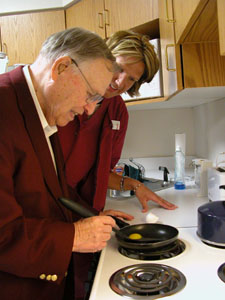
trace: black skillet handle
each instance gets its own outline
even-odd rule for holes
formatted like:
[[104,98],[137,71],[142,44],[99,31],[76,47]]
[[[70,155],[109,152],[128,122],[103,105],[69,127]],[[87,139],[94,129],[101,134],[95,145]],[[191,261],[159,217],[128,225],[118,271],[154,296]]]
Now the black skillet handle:
[[130,224],[114,216],[110,215],[110,217],[112,217],[115,221],[119,228],[122,228],[130,225]]
[[[75,202],[70,199],[64,198],[59,198],[59,201],[66,207],[72,211],[73,211],[81,216],[85,218],[95,216],[98,214],[95,214],[90,210],[83,206],[78,203]],[[122,228],[126,226],[131,225],[125,222],[120,219],[110,215],[115,221],[119,228]],[[116,231],[114,228],[113,229],[113,231]]]
[[80,204],[73,201],[69,199],[65,198],[59,198],[59,201],[66,207],[72,211],[73,211],[81,216],[85,218],[95,216],[98,214],[95,214],[90,210],[81,205]]
[[[78,214],[82,217],[86,218],[94,216],[97,216],[92,211],[81,205],[75,202],[70,199],[64,198],[59,198],[59,200],[65,207]],[[129,224],[113,216],[111,216],[116,222],[119,227],[121,228],[129,225]],[[112,230],[123,239],[126,239],[126,235],[125,237],[124,234],[115,228],[113,226]]]

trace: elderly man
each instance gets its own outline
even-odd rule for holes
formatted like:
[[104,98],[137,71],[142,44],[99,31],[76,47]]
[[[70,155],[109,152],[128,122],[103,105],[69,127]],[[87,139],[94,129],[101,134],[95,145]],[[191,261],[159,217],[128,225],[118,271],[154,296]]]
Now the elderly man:
[[76,114],[82,114],[85,110],[89,115],[93,109],[92,102],[100,100],[112,78],[114,66],[114,58],[102,39],[93,33],[79,28],[74,28],[51,35],[44,43],[39,55],[33,64],[18,68],[0,76],[0,178],[0,300],[30,300],[73,299],[73,279],[72,252],[93,252],[101,250],[109,239],[112,228],[115,224],[114,220],[107,216],[98,216],[74,222],[72,214],[58,202],[58,197],[68,197],[67,186],[63,175],[61,155],[56,132],[57,126],[63,126],[73,119]]

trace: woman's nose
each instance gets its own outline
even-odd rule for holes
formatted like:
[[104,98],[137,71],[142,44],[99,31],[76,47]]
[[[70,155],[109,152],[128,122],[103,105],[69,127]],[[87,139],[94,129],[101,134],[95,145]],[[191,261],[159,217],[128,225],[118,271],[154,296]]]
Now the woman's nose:
[[98,102],[91,102],[93,103],[89,103],[84,106],[84,110],[87,115],[90,115],[94,113],[97,103]]
[[122,73],[120,73],[116,79],[115,82],[117,83],[118,87],[124,86],[126,83],[126,74]]

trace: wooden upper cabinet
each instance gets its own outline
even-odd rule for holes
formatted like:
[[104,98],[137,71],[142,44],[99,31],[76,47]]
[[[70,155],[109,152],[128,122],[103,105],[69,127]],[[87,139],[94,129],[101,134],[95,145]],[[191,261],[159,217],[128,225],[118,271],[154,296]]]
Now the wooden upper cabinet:
[[104,38],[108,37],[115,32],[119,30],[128,29],[152,20],[158,18],[158,7],[157,0],[89,0],[83,0],[66,9],[66,27],[68,28],[78,26],[83,27],[90,30],[95,32]]
[[[224,22],[224,14],[222,18],[218,11],[225,12],[225,1],[209,0],[200,0],[195,3],[195,9],[187,24],[187,25],[183,32],[182,45],[181,44],[182,52],[183,84],[184,88],[195,87],[206,87],[225,86],[225,57],[221,55],[223,52],[221,48],[223,44],[223,38],[221,38],[221,32],[225,33],[225,29],[218,26]],[[176,11],[176,7],[174,7],[174,11]]]
[[191,28],[187,34],[184,38],[184,42],[186,43],[201,42],[212,42],[219,41],[218,26],[217,4],[217,0],[204,1],[206,0],[201,0],[199,5],[196,9],[195,15],[199,16],[197,18],[193,18],[193,23],[191,19],[188,25],[191,27]]
[[219,49],[219,45],[218,41],[216,42],[194,43],[186,43],[182,45],[183,68],[183,72],[184,88],[206,87],[225,86],[225,56],[220,56]]
[[[219,48],[218,18],[217,13],[217,0],[192,0],[188,1],[172,0],[159,0],[159,16],[161,47],[162,66],[163,78],[164,96],[168,97],[177,92],[185,88],[225,86],[225,58],[220,55]],[[224,1],[218,0],[222,12],[225,5]],[[225,31],[224,27],[220,32]]]
[[34,13],[20,14],[16,15],[4,16],[0,17],[1,36],[2,44],[2,50],[7,52],[9,60],[9,65],[17,64],[18,63],[25,64],[29,64],[33,62],[37,56],[40,50],[42,44],[47,37],[51,34],[55,32],[60,31],[65,29],[65,23],[64,10],[58,11],[50,11]]
[[118,30],[129,29],[152,20],[158,18],[158,0],[104,0],[105,4],[105,13],[106,33],[108,37]]
[[225,0],[190,0],[183,3],[179,0],[173,0],[174,8],[175,30],[176,42],[181,44],[182,43],[219,42],[220,48],[220,55],[225,55],[225,17],[224,19],[225,11]]
[[101,36],[103,38],[105,38],[105,27],[104,4],[103,0],[83,0],[67,9],[66,10],[66,26],[67,28],[76,27],[82,27],[95,32]]

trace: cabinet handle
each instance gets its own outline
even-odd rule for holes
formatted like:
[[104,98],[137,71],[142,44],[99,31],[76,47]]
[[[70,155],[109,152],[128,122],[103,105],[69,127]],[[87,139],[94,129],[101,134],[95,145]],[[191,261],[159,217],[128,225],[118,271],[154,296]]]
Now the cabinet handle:
[[176,21],[174,19],[170,19],[169,16],[168,4],[168,0],[165,0],[166,4],[166,21],[170,23],[174,23]]
[[[2,52],[6,53],[7,56],[8,54],[8,50],[7,45],[8,44],[4,43],[2,45]],[[5,48],[5,52],[4,50]]]
[[109,10],[108,9],[104,9],[105,21],[105,25],[109,25],[108,26],[110,25],[109,18]]
[[169,71],[176,71],[176,69],[174,68],[169,68],[169,63],[168,52],[168,48],[171,47],[175,47],[175,44],[167,44],[166,47],[165,56],[166,54],[166,69]]
[[1,27],[0,28],[0,52],[3,52],[3,44],[2,40]]
[[103,14],[104,13],[98,13],[98,25],[99,23],[98,27],[103,29],[104,27]]

